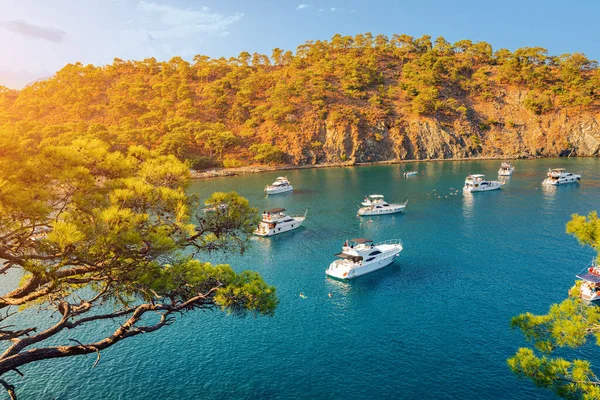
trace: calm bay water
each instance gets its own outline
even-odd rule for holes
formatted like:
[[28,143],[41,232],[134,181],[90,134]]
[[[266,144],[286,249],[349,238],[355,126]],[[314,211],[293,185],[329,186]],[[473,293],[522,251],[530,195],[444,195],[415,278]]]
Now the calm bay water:
[[[231,263],[237,270],[254,269],[277,288],[281,303],[274,318],[237,318],[214,312],[194,312],[179,318],[178,323],[144,337],[126,341],[104,352],[99,366],[91,370],[95,356],[48,362],[23,368],[27,377],[10,379],[25,399],[280,399],[381,398],[474,399],[555,398],[549,393],[513,376],[505,362],[524,342],[522,334],[509,328],[510,317],[525,311],[544,313],[550,304],[564,299],[575,275],[592,259],[592,252],[579,246],[574,239],[563,232],[571,214],[600,210],[600,158],[515,161],[516,173],[500,191],[463,195],[461,188],[467,173],[484,173],[490,178],[496,178],[500,161],[449,162],[290,171],[285,172],[296,189],[292,194],[265,197],[261,189],[282,173],[269,173],[194,182],[190,190],[204,199],[212,192],[236,190],[258,208],[284,207],[298,215],[308,208],[308,219],[302,229],[271,238],[254,238],[252,248],[242,257],[235,255],[213,257],[210,261]],[[345,239],[362,235],[377,241],[401,237],[405,248],[394,265],[346,283],[327,279],[324,272]],[[383,193],[388,201],[409,201],[405,214],[368,218],[355,216],[364,194]],[[554,188],[541,188],[546,168],[560,166],[584,175],[581,183]],[[588,357],[600,371],[600,351],[593,346],[566,354]],[[403,171],[418,170],[420,175],[404,179]]]

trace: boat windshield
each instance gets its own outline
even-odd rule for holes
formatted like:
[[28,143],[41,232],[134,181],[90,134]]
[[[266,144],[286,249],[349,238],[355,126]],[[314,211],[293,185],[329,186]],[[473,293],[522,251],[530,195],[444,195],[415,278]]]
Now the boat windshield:
[[591,273],[584,273],[582,274],[578,274],[577,277],[585,281],[595,283],[600,283],[600,275],[595,274]]

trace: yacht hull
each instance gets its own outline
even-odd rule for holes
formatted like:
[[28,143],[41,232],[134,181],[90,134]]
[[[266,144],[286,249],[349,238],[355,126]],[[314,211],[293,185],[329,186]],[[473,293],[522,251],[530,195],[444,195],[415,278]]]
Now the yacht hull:
[[329,277],[341,280],[349,280],[375,271],[383,268],[393,263],[403,249],[401,245],[386,245],[390,247],[384,251],[381,256],[370,262],[365,262],[359,266],[354,266],[350,268],[346,265],[341,265],[336,268],[334,262],[326,271],[326,273]]
[[551,185],[558,186],[562,184],[575,183],[576,183],[582,178],[579,176],[574,175],[573,177],[560,178],[556,180],[548,179],[548,178],[543,181],[543,184],[547,185]]
[[304,217],[294,217],[294,222],[278,225],[274,228],[268,229],[256,229],[253,233],[254,235],[264,237],[268,237],[287,232],[297,229],[301,226],[305,219]]
[[269,195],[280,194],[288,192],[293,191],[293,187],[291,186],[284,188],[269,188],[265,189],[266,194]]
[[390,207],[390,209],[381,209],[367,210],[364,208],[359,209],[358,214],[360,216],[373,216],[380,215],[393,214],[403,212],[406,207],[407,206],[401,205],[403,206],[394,207]]
[[592,301],[596,301],[600,300],[600,295],[599,295],[596,293],[592,294],[588,293],[583,293],[582,291],[581,296],[581,297],[583,300]]
[[595,288],[590,287],[588,283],[584,282],[580,287],[580,297],[584,300],[591,301],[595,301],[600,300],[600,293],[595,290]]
[[501,189],[502,185],[498,184],[499,185],[487,185],[483,187],[464,187],[463,190],[465,192],[472,192],[470,193],[476,192],[480,192],[496,190]]

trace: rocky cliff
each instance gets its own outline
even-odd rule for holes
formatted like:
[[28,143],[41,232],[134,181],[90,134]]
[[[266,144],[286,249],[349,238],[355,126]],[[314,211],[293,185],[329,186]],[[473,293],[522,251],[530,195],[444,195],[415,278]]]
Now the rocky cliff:
[[483,157],[598,156],[600,149],[600,67],[580,53],[553,56],[540,47],[493,51],[490,43],[464,40],[451,44],[442,38],[376,35],[366,33],[351,37],[336,35],[329,41],[306,42],[293,52],[274,49],[272,56],[242,52],[238,57],[214,59],[198,55],[192,63],[177,57],[165,62],[149,59],[138,61],[115,60],[112,65],[94,66],[77,63],[66,66],[50,79],[15,92],[0,86],[0,136],[3,131],[31,139],[33,144],[84,137],[107,141],[116,149],[125,150],[132,145],[140,145],[179,157],[195,169],[288,164],[294,165]]
[[[288,162],[297,165],[345,162],[373,162],[393,160],[415,160],[490,157],[524,158],[531,157],[584,156],[600,156],[600,113],[587,110],[581,111],[565,109],[544,115],[536,115],[525,108],[523,104],[524,92],[517,90],[505,93],[498,102],[473,104],[473,114],[467,117],[451,119],[432,116],[399,115],[395,118],[383,118],[371,123],[362,119],[354,123],[333,123],[327,120],[309,124],[298,134],[280,133],[285,138],[282,145],[289,157]],[[319,146],[310,145],[315,142],[323,144]]]

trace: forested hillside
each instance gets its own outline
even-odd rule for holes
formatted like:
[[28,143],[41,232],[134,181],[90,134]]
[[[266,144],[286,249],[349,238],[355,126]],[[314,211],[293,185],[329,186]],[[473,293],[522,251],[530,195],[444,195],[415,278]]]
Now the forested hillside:
[[465,40],[452,44],[442,38],[372,35],[368,33],[352,37],[336,35],[328,41],[306,42],[294,52],[274,49],[271,55],[241,53],[237,58],[213,59],[198,54],[191,63],[177,57],[163,63],[151,58],[136,62],[116,59],[113,64],[101,67],[79,64],[67,65],[52,78],[18,91],[0,88],[0,134],[6,140],[23,140],[35,147],[41,143],[70,142],[73,137],[92,137],[108,142],[117,150],[140,144],[189,161],[195,169],[219,164],[228,167],[250,164],[309,163],[492,156],[598,155],[600,147],[600,74],[597,63],[579,53],[551,56],[542,48],[522,48],[513,52],[503,49],[494,51],[489,43]]

